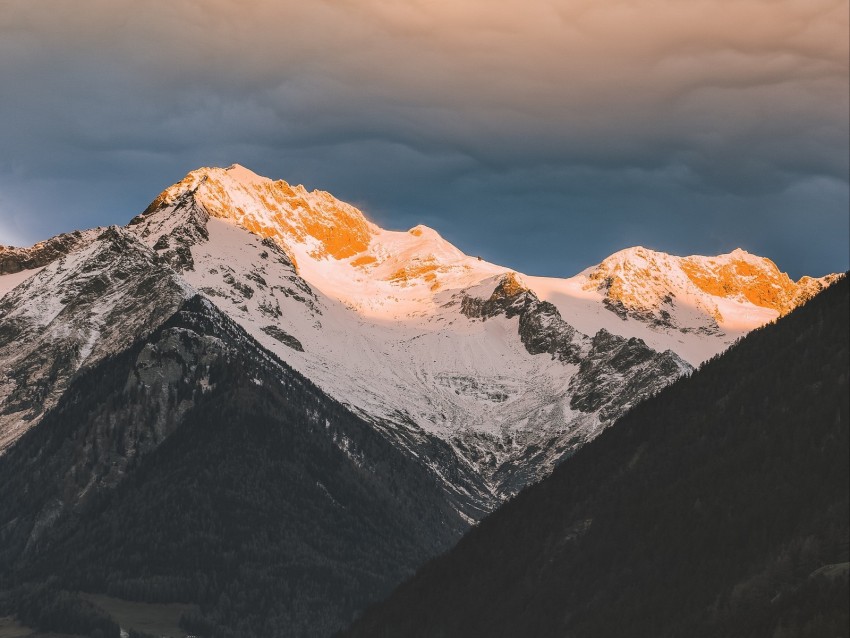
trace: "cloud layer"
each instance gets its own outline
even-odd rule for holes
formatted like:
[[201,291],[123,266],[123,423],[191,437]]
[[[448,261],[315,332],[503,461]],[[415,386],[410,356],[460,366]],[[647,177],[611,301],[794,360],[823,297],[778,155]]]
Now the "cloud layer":
[[124,222],[161,189],[198,165],[242,163],[264,174],[327,189],[362,206],[377,222],[396,227],[428,222],[465,249],[534,273],[568,274],[624,246],[639,243],[674,252],[715,252],[740,246],[769,255],[795,275],[848,267],[848,4],[846,0],[537,0],[411,0],[248,1],[0,0],[0,140],[0,241],[29,240],[80,226]]

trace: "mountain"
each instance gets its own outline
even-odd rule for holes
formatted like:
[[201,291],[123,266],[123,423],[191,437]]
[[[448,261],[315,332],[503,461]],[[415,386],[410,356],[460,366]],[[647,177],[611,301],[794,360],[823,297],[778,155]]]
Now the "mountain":
[[[9,609],[42,629],[63,629],[86,608],[70,591],[98,591],[136,600],[199,603],[201,611],[185,620],[188,630],[224,636],[324,636],[350,621],[356,611],[385,594],[427,558],[448,548],[468,526],[442,492],[442,484],[424,467],[263,348],[205,299],[195,294],[151,334],[75,376],[59,403],[0,458],[0,590],[5,590]],[[61,608],[53,617],[38,608]]]
[[427,564],[385,602],[367,611],[345,636],[584,636],[839,636],[850,632],[847,602],[850,528],[850,418],[848,400],[850,281],[845,277],[779,321],[749,334],[737,345],[637,407],[558,467],[551,476],[521,493],[469,532],[453,550]]
[[639,337],[655,349],[670,348],[694,366],[721,352],[744,334],[784,315],[813,296],[836,279],[837,275],[815,278],[805,276],[795,283],[771,261],[737,249],[730,253],[713,257],[698,256],[678,257],[635,246],[618,252],[567,281],[534,278],[532,285],[542,297],[551,301],[568,317],[576,316],[576,327],[597,326],[622,335]]
[[[773,319],[830,280],[805,279],[795,285],[768,260],[737,252],[715,258],[677,258],[637,248],[624,251],[569,280],[528,277],[465,254],[423,225],[404,232],[382,230],[353,207],[326,193],[263,178],[236,164],[228,169],[201,168],[167,189],[128,227],[261,343],[413,453],[435,445],[441,450],[435,469],[445,475],[461,473],[482,477],[484,486],[464,486],[475,506],[465,513],[475,519],[528,482],[544,476],[562,458],[594,436],[627,409],[718,352],[751,329]],[[522,299],[523,313],[504,308],[475,314],[474,305],[504,294],[508,287]],[[766,307],[755,289],[770,291],[779,286],[784,306]],[[724,275],[724,290],[707,290],[706,278]]]
[[[60,257],[67,254],[75,249],[86,246],[104,229],[92,229],[85,231],[76,231],[67,234],[59,235],[28,248],[18,248],[6,246],[0,246],[0,276],[22,273],[26,276],[32,275],[31,270],[43,267]],[[10,283],[17,280],[12,278],[3,281]],[[4,293],[11,289],[7,287],[1,290]]]
[[[427,461],[470,522],[479,519],[509,495],[550,472],[554,466],[630,408],[758,326],[781,315],[822,288],[832,277],[793,282],[768,260],[739,251],[716,257],[675,257],[641,248],[627,249],[569,279],[530,277],[467,255],[422,225],[405,232],[382,230],[353,207],[327,193],[264,178],[236,165],[196,170],[164,191],[123,230],[145,244],[157,259],[157,268],[171,268],[166,280],[202,293],[264,346],[366,420],[402,449]],[[0,362],[19,383],[3,388],[0,398],[0,446],[9,446],[44,413],[32,408],[34,387],[47,382],[53,395],[41,407],[48,408],[61,393],[68,375],[86,362],[75,355],[65,371],[55,373],[45,368],[49,361],[62,360],[64,349],[97,347],[98,353],[119,352],[128,342],[98,333],[98,309],[87,309],[76,319],[59,312],[51,329],[31,325],[32,349],[45,357],[41,364],[21,357],[15,344],[21,327],[15,308],[35,307],[34,295],[56,296],[61,281],[42,284],[40,268],[56,268],[89,245],[100,230],[61,236],[27,249],[0,249],[0,292],[27,280],[0,309]],[[73,334],[90,318],[93,329],[69,344],[37,342],[68,323]],[[170,295],[156,292],[142,305],[153,308],[158,322],[175,310]],[[133,321],[146,326],[150,319],[139,315]],[[115,334],[136,335],[134,329],[122,329]]]
[[[437,313],[446,296],[440,292],[464,290],[513,271],[464,254],[433,230],[421,224],[405,232],[383,230],[366,219],[362,212],[322,191],[314,191],[261,177],[236,164],[227,169],[205,168],[194,171],[155,199],[143,216],[173,209],[188,196],[211,216],[278,242],[297,266],[301,275],[316,288],[373,319],[400,320]],[[624,250],[569,279],[520,277],[541,300],[553,303],[565,319],[589,336],[604,328],[617,335],[642,338],[656,351],[673,350],[694,366],[718,353],[748,331],[790,311],[833,280],[834,276],[818,279],[806,277],[795,283],[769,260],[739,250],[715,257],[676,257],[639,247]]]
[[535,278],[466,255],[424,225],[402,232],[380,229],[355,208],[326,193],[264,179],[239,166],[198,169],[160,195],[126,225],[65,234],[29,248],[0,248],[0,515],[0,610],[13,610],[56,630],[73,615],[77,627],[101,627],[72,592],[78,589],[143,600],[196,602],[202,606],[193,628],[245,636],[274,633],[262,623],[273,617],[296,635],[328,635],[520,490],[542,478],[623,415],[756,326],[779,316],[833,279],[791,281],[767,260],[739,252],[713,258],[679,258],[638,248],[626,250],[570,279]]

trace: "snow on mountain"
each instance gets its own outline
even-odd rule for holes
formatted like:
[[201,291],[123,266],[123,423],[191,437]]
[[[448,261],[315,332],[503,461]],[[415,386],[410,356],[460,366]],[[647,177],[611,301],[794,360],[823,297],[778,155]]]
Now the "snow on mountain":
[[[595,435],[633,405],[728,346],[737,337],[785,312],[825,284],[821,279],[792,282],[769,261],[739,251],[716,257],[676,257],[640,248],[627,249],[569,279],[531,277],[467,255],[423,225],[405,232],[380,229],[353,207],[326,193],[263,178],[236,164],[228,168],[200,168],[166,190],[126,228],[153,252],[162,279],[201,292],[261,343],[428,466],[458,498],[473,503],[464,513],[473,519],[528,482],[545,475],[558,460]],[[1,303],[18,307],[40,286],[56,294],[58,261],[14,289]],[[20,284],[21,272],[0,276],[0,287]],[[93,337],[90,333],[77,348],[84,353]],[[99,310],[86,315],[96,326]],[[31,272],[42,266],[30,259]]]
[[275,181],[259,176],[238,164],[227,169],[203,168],[192,172],[180,182],[168,188],[151,204],[146,213],[175,206],[189,193],[210,216],[223,219],[263,238],[271,238],[285,250],[303,278],[328,295],[354,308],[362,315],[383,319],[395,319],[432,310],[436,307],[432,296],[440,290],[457,289],[476,284],[489,275],[508,273],[508,269],[467,256],[428,227],[420,225],[405,232],[383,230],[366,219],[362,212],[322,191],[309,192],[301,185],[293,187],[282,180]]
[[618,252],[570,279],[530,278],[530,285],[542,298],[550,301],[581,330],[605,329],[628,337],[639,337],[655,349],[672,349],[694,366],[719,353],[749,331],[776,319],[811,297],[835,279],[835,274],[818,279],[804,277],[795,283],[770,260],[750,254],[740,249],[714,257],[697,256],[679,257],[635,246]]
[[[267,347],[334,396],[371,421],[415,455],[438,440],[450,443],[451,451],[442,450],[442,461],[427,459],[442,476],[462,471],[485,477],[488,487],[477,499],[486,503],[546,473],[557,460],[593,436],[630,406],[675,379],[690,367],[660,341],[654,350],[641,341],[642,334],[621,334],[621,319],[597,300],[592,308],[611,316],[610,328],[602,333],[587,310],[567,314],[537,295],[534,283],[542,281],[466,255],[424,225],[405,232],[383,230],[368,221],[361,212],[325,193],[262,178],[239,166],[200,169],[166,190],[129,227],[149,245],[183,271],[183,276]],[[181,246],[189,247],[179,264],[173,261]],[[643,332],[654,336],[650,326],[641,324]],[[661,332],[670,345],[677,343]]]
[[[221,218],[263,237],[271,238],[286,250],[302,276],[313,287],[356,310],[362,316],[385,320],[406,320],[411,317],[438,314],[444,291],[465,289],[512,270],[466,255],[442,238],[435,230],[420,225],[405,232],[384,230],[367,220],[360,211],[322,191],[314,191],[261,177],[236,164],[227,169],[201,168],[163,192],[150,208],[173,204],[189,191],[211,216]],[[671,349],[694,365],[722,351],[738,337],[796,307],[832,281],[832,276],[819,279],[805,277],[795,283],[769,260],[740,250],[714,257],[678,257],[636,246],[613,254],[601,263],[567,279],[521,276],[524,285],[557,307],[564,318],[581,331],[591,335],[601,328],[622,336],[641,338],[657,350]]]
[[56,404],[72,377],[81,367],[91,365],[123,349],[171,315],[183,301],[194,294],[189,285],[170,269],[161,265],[153,252],[123,228],[112,227],[85,234],[64,254],[58,250],[50,263],[31,263],[36,267],[0,276],[0,285],[9,278],[19,283],[0,299],[0,421],[0,452],[13,443],[47,411]]
[[96,228],[82,231],[76,231],[56,236],[27,248],[20,248],[9,246],[0,246],[0,276],[23,272],[44,266],[58,258],[90,243],[105,229]]
[[86,246],[92,242],[104,229],[99,228],[59,235],[38,243],[28,248],[22,248],[0,245],[0,298],[13,288],[35,274],[39,270],[51,262],[68,253]]

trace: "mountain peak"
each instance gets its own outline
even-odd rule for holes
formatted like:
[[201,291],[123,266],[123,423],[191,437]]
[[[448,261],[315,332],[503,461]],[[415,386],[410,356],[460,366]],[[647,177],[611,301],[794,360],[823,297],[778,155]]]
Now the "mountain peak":
[[418,224],[407,231],[410,235],[417,237],[424,237],[429,238],[442,239],[441,235],[436,230],[422,224]]
[[315,285],[338,299],[359,307],[372,304],[367,298],[381,297],[379,304],[404,305],[408,298],[424,299],[447,287],[462,288],[504,269],[466,255],[440,236],[436,230],[420,224],[405,232],[385,230],[370,222],[360,210],[321,190],[308,191],[301,185],[293,186],[283,180],[272,181],[236,163],[226,168],[203,167],[190,172],[184,179],[163,191],[134,223],[155,219],[162,228],[188,224],[188,214],[194,212],[220,219],[264,238],[269,238],[282,248],[301,273]]
[[157,210],[173,205],[181,198],[189,194],[213,217],[224,219],[264,238],[270,238],[290,250],[296,245],[303,245],[314,259],[345,259],[365,250],[377,228],[356,208],[337,199],[327,192],[315,190],[310,192],[300,185],[292,186],[284,180],[275,181],[261,176],[238,164],[233,164],[227,168],[203,167],[190,172],[184,179],[168,188],[151,204],[147,211]]
[[247,168],[237,163],[233,163],[224,170],[233,177],[241,180],[242,181],[255,181],[268,179],[261,176]]
[[[728,253],[715,256],[695,255],[680,257],[638,246],[616,252],[597,265],[580,274],[587,279],[586,288],[604,290],[607,298],[627,309],[644,311],[658,308],[671,295],[683,299],[690,297],[697,303],[697,298],[703,297],[701,303],[711,306],[710,299],[725,299],[737,302],[747,302],[755,306],[773,310],[782,315],[799,305],[832,281],[832,277],[814,279],[806,277],[795,283],[769,259],[738,248]],[[717,319],[722,319],[719,312],[713,311]]]

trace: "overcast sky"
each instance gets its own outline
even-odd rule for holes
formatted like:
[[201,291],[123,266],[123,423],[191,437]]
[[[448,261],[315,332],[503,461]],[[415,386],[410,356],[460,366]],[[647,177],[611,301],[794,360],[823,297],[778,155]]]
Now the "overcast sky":
[[569,276],[624,247],[638,244],[676,254],[715,254],[739,247],[771,258],[794,277],[847,270],[850,245],[848,178],[848,0],[0,0],[0,243],[22,245],[77,228],[125,223],[168,185],[198,166],[240,163],[261,174],[328,191],[358,206],[379,225],[402,230],[424,222],[465,251],[531,274]]

